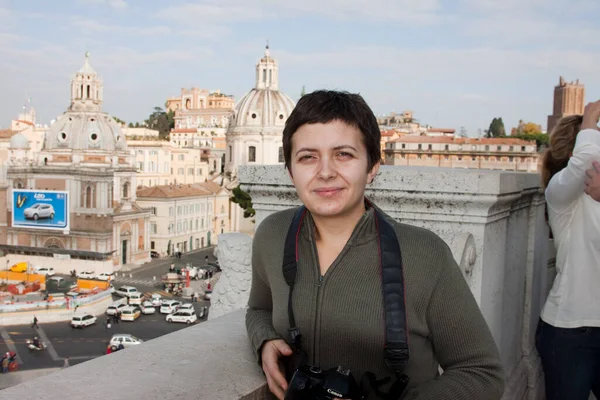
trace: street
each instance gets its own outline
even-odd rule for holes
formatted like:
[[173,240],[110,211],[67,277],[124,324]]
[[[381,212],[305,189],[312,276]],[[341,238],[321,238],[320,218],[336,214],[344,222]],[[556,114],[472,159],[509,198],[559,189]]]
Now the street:
[[[114,333],[128,333],[144,340],[148,340],[188,327],[185,323],[169,323],[165,321],[165,315],[159,313],[157,308],[155,315],[141,315],[136,321],[113,323],[110,329],[105,329],[106,315],[98,315],[97,324],[81,329],[70,328],[69,321],[47,324],[39,324],[39,328],[33,328],[29,325],[8,326],[0,327],[0,355],[10,351],[17,351],[20,370],[41,368],[62,367],[65,357],[70,357],[69,363],[73,365],[105,354],[108,342]],[[125,274],[119,273],[113,284],[114,286],[127,285],[135,286],[138,290],[148,296],[153,293],[159,293],[162,297],[190,302],[163,292],[160,277],[167,272],[171,263],[175,263],[177,268],[184,266],[188,262],[198,266],[204,265],[206,255],[214,262],[212,247],[198,251],[182,254],[181,260],[173,257],[154,260]],[[29,351],[25,341],[36,336],[48,346],[43,351]],[[204,306],[210,307],[210,302],[201,300],[192,304],[198,314]],[[112,296],[116,300],[121,297]],[[198,323],[204,321],[199,319]]]

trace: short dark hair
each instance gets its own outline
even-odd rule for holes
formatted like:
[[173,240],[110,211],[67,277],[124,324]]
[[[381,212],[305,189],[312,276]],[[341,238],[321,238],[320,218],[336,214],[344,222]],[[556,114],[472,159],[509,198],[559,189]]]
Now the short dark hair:
[[344,91],[318,90],[301,97],[286,122],[283,134],[283,150],[285,165],[289,170],[291,165],[292,136],[302,125],[320,123],[325,124],[337,120],[341,121],[360,130],[368,155],[368,169],[369,171],[381,160],[381,134],[375,115],[361,95]]

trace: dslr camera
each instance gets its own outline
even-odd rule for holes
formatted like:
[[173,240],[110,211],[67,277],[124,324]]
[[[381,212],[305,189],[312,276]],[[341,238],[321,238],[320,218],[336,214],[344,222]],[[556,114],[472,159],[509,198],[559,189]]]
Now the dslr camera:
[[345,370],[341,367],[334,368],[323,371],[318,367],[303,365],[298,368],[294,373],[290,382],[284,400],[331,400],[337,398],[343,399],[360,400],[365,398],[360,388],[349,370]]

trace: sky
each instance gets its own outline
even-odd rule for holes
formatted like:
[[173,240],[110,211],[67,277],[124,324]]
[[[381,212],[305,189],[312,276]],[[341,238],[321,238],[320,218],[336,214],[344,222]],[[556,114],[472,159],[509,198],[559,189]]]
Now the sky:
[[162,107],[168,97],[178,96],[181,88],[198,87],[230,94],[238,100],[254,86],[255,67],[268,39],[272,56],[279,61],[280,89],[297,101],[304,85],[307,91],[329,88],[361,93],[377,115],[412,110],[417,121],[437,127],[466,129],[470,136],[478,136],[478,129],[487,129],[493,117],[502,117],[508,132],[521,119],[546,126],[547,115],[552,112],[552,94],[561,74],[568,81],[579,79],[586,87],[586,102],[600,98],[600,2],[596,0],[207,0],[54,0],[0,0],[0,127],[8,127],[28,98],[37,111],[38,122],[48,123],[66,110],[69,104],[70,79],[83,64],[85,51],[91,52],[90,63],[104,80],[104,110],[126,121],[144,121],[156,105]]

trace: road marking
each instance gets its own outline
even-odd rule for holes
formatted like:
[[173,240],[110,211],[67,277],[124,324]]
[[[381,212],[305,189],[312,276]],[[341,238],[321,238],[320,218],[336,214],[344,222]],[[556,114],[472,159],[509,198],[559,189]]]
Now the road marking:
[[57,343],[64,343],[64,340],[57,340]]
[[17,355],[16,359],[17,359],[18,364],[24,364],[24,363],[17,351],[16,347],[11,339],[9,334],[5,329],[1,329],[0,331],[0,335],[3,339],[6,344],[7,348],[8,346],[9,351],[16,353]]
[[11,335],[19,335],[22,333],[20,332],[7,332]]
[[46,346],[48,352],[54,361],[58,361],[62,360],[62,358],[58,356],[57,352],[56,351],[48,337],[44,331],[41,327],[37,327],[37,331],[43,342]]

